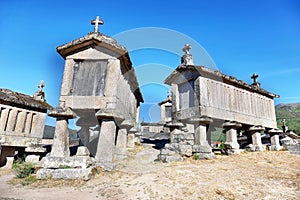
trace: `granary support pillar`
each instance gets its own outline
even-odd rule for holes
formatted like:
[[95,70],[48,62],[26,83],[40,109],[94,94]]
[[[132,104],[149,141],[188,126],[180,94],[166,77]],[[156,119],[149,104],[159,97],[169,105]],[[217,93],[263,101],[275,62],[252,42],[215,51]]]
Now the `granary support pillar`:
[[106,119],[102,119],[101,125],[99,138],[98,142],[96,155],[95,157],[105,169],[113,169],[114,167],[112,161],[113,163],[113,157],[115,149],[115,143],[116,129],[116,125],[114,121],[115,120]]
[[270,136],[271,144],[270,150],[272,150],[277,151],[282,149],[282,146],[280,146],[279,138],[279,134],[283,133],[283,131],[279,129],[272,129],[267,132]]
[[95,158],[105,170],[110,170],[114,169],[114,165],[113,163],[116,147],[116,142],[115,144],[116,138],[117,124],[121,124],[121,123],[124,119],[122,115],[116,112],[116,110],[112,109],[101,109],[95,114],[100,123],[101,123],[100,130],[99,138]]
[[50,156],[55,157],[66,157],[70,156],[69,143],[68,119],[72,119],[76,117],[76,115],[70,108],[66,108],[64,104],[65,103],[61,101],[59,107],[55,108],[55,109],[50,111],[48,115],[52,117],[56,118],[56,124],[55,131],[52,148],[51,151]]
[[124,120],[120,125],[119,127],[116,144],[115,158],[116,160],[120,160],[126,158],[126,154],[127,140],[127,134],[132,127],[134,126],[132,122],[129,120]]
[[249,128],[250,133],[252,138],[252,145],[251,150],[254,151],[263,151],[265,150],[262,144],[261,135],[260,131],[265,131],[265,128],[261,126],[253,126]]
[[195,137],[193,148],[193,153],[197,155],[199,155],[200,158],[213,158],[214,156],[212,149],[207,139],[207,132],[209,125],[212,121],[212,119],[208,117],[202,116],[204,117],[200,117],[192,118],[188,121],[193,124],[194,124],[194,139]]
[[[137,138],[136,136],[138,135],[135,135],[139,132],[138,127],[137,129],[134,125],[129,131],[128,135],[127,136],[127,148],[132,149],[135,147],[135,142],[139,142],[140,138],[138,137],[140,136],[139,134]],[[138,139],[138,141],[135,140]]]
[[240,149],[240,145],[238,144],[237,137],[237,129],[242,127],[242,124],[235,122],[225,122],[223,125],[224,130],[225,128],[226,134],[226,139],[225,144],[230,146],[232,148],[231,151],[233,154],[239,154],[240,152],[239,147]]

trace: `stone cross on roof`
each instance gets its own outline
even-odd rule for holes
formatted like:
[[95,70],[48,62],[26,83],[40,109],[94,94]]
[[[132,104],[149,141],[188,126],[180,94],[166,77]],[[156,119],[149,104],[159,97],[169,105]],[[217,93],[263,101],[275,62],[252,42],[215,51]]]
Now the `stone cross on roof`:
[[185,44],[184,48],[182,49],[184,53],[184,54],[181,58],[181,64],[186,65],[194,65],[192,56],[189,51],[192,47],[190,44]]
[[42,92],[42,91],[45,86],[45,84],[43,80],[41,80],[38,86],[38,91]]
[[250,84],[256,88],[260,88],[261,84],[257,81],[257,78],[260,76],[258,74],[254,73],[251,77],[252,80],[253,78],[253,82],[254,83]]
[[91,20],[91,24],[94,25],[95,25],[94,28],[94,32],[97,33],[98,31],[99,25],[103,25],[104,23],[104,21],[103,20],[98,17],[100,16],[96,16],[96,19],[95,20]]
[[253,83],[257,83],[257,78],[260,76],[258,74],[254,73],[251,77],[252,80],[253,78]]
[[33,96],[34,99],[40,101],[44,102],[45,100],[45,92],[44,94],[43,89],[45,85],[45,84],[43,80],[41,80],[39,86],[38,84],[38,89]]
[[190,44],[185,44],[184,48],[182,50],[184,51],[185,55],[189,55],[189,53],[190,55],[189,50],[192,48]]

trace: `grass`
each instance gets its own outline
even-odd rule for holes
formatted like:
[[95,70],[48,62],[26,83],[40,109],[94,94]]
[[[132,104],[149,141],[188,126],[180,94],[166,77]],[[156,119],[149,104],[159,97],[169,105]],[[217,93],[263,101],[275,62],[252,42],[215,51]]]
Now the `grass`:
[[19,159],[15,161],[12,168],[15,173],[16,176],[19,180],[20,178],[20,183],[23,185],[29,185],[35,182],[36,182],[37,178],[36,180],[35,174],[34,176],[33,174],[35,170],[35,167],[33,163],[30,163],[24,162],[24,157],[23,159]]

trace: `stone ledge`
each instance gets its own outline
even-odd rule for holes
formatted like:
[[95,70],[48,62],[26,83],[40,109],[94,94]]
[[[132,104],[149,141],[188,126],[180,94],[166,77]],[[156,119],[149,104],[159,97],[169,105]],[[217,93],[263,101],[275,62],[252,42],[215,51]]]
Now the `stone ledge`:
[[208,145],[193,145],[193,152],[196,153],[209,153],[207,154],[212,153],[212,148]]

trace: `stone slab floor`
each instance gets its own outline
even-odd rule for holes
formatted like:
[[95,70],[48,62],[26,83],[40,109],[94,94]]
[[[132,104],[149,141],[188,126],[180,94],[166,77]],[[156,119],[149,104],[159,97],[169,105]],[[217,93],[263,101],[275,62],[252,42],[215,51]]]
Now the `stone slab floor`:
[[23,186],[13,179],[13,174],[6,171],[0,171],[0,199],[45,199],[68,199],[72,200],[77,199],[190,199],[299,199],[300,193],[300,156],[292,154],[286,151],[274,152],[266,152],[244,153],[239,155],[229,156],[218,156],[213,160],[194,160],[190,158],[182,162],[167,164],[153,162],[159,152],[148,144],[143,144],[130,151],[128,158],[124,161],[118,163],[116,171],[112,172],[101,173],[97,175],[91,180],[87,182],[81,181],[67,181],[57,180],[39,181],[27,186]]

